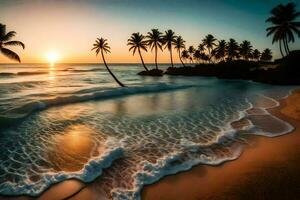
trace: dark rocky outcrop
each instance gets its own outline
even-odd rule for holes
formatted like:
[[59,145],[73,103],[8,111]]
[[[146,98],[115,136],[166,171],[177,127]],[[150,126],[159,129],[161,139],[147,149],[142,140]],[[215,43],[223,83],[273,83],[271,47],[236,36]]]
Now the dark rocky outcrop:
[[197,76],[213,76],[224,79],[234,79],[253,80],[253,81],[271,84],[278,85],[300,85],[300,51],[292,51],[288,56],[283,59],[272,62],[262,62],[246,61],[240,60],[228,62],[222,62],[215,64],[200,64],[193,67],[188,66],[184,67],[176,68],[171,68],[171,67],[166,70],[165,74],[172,75]]
[[157,69],[151,69],[153,70],[146,71],[142,71],[138,73],[138,75],[147,76],[163,76],[163,70]]

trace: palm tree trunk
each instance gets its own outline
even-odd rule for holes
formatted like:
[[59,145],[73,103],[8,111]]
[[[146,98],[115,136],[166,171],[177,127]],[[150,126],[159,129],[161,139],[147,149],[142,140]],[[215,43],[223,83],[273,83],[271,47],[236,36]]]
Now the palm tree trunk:
[[143,58],[141,54],[140,48],[138,48],[138,50],[140,57],[142,63],[144,68],[147,70],[145,71],[149,71],[144,62]]
[[101,50],[101,53],[103,61],[106,67],[106,68],[110,74],[114,79],[121,87],[125,87],[125,85],[119,81],[111,71],[107,65],[106,61],[105,60],[104,53],[103,55],[103,50]]
[[211,53],[210,48],[208,48],[209,54],[209,63],[211,63]]
[[180,49],[178,51],[179,54],[179,58],[183,66],[185,67],[185,65],[182,59]]
[[157,57],[157,46],[155,46],[155,61],[156,69],[158,70]]
[[283,41],[284,49],[287,57],[288,54],[288,51],[287,51],[285,38],[284,36]]
[[170,48],[170,54],[171,62],[171,66],[174,67],[173,63],[172,52],[172,48]]
[[285,47],[287,54],[288,56],[290,52],[288,45],[287,39],[285,35],[284,39]]
[[279,46],[282,57],[283,59],[285,57],[282,50],[282,44],[281,43],[282,41],[280,39],[279,44]]

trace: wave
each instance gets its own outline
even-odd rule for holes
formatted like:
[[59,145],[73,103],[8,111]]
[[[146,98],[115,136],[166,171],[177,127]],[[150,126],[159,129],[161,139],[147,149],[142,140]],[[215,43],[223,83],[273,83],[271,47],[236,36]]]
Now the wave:
[[93,89],[86,91],[85,90],[76,92],[76,95],[74,95],[52,98],[54,99],[48,99],[26,103],[20,107],[13,108],[6,111],[0,115],[0,127],[6,126],[29,115],[34,112],[39,111],[55,106],[84,102],[92,100],[96,100],[107,99],[125,96],[139,94],[151,93],[158,92],[163,92],[175,90],[184,89],[192,87],[192,85],[171,85],[163,83],[158,84],[142,86],[136,86],[120,88],[115,88],[106,90],[98,91],[98,92]]
[[[49,74],[49,71],[45,70],[41,71],[23,71],[14,73],[10,72],[2,72],[0,73],[0,77],[20,76],[40,75]],[[79,69],[69,68],[60,70],[58,69],[53,71],[60,72],[72,72],[76,73],[85,72],[89,72],[102,71],[104,70],[100,68],[84,69]]]
[[38,182],[32,181],[28,178],[22,182],[8,182],[0,183],[0,193],[3,195],[22,195],[37,196],[40,194],[52,185],[69,179],[76,179],[82,181],[86,183],[91,182],[102,174],[103,169],[107,168],[112,165],[113,162],[118,159],[124,155],[123,149],[120,147],[111,147],[113,146],[118,146],[112,144],[118,144],[119,142],[112,139],[107,139],[106,145],[108,148],[105,153],[97,157],[92,157],[85,165],[80,171],[67,173],[63,171],[59,172],[45,173],[41,174],[41,178]]
[[49,71],[31,71],[27,72],[23,71],[25,72],[19,72],[15,73],[5,72],[0,73],[0,77],[15,76],[23,76],[38,75],[49,74]]
[[15,73],[3,72],[1,74],[0,72],[0,77],[12,76],[17,75]]
[[49,71],[34,71],[32,72],[17,72],[16,75],[23,76],[36,75],[49,74]]
[[[124,133],[131,136],[137,136],[131,141],[135,147],[139,145],[138,141],[145,142],[142,137],[150,137],[148,139],[154,139],[153,145],[160,145],[164,141],[157,135],[169,135],[164,139],[173,144],[171,139],[175,140],[181,135],[183,135],[177,147],[172,151],[168,151],[167,147],[163,149],[164,155],[160,157],[151,157],[156,159],[155,162],[146,161],[146,153],[141,155],[145,157],[141,163],[133,162],[131,163],[138,165],[137,170],[130,174],[134,182],[127,187],[114,187],[110,188],[111,196],[114,199],[124,200],[141,199],[140,192],[144,186],[155,182],[167,175],[173,174],[191,169],[193,166],[201,164],[210,165],[218,165],[225,162],[237,159],[243,151],[243,146],[248,142],[244,140],[243,135],[260,135],[268,137],[274,137],[291,132],[294,128],[289,124],[279,119],[269,113],[268,109],[279,106],[279,102],[272,98],[261,95],[254,99],[246,99],[242,106],[233,104],[239,102],[218,102],[222,106],[209,110],[205,113],[194,111],[189,115],[183,114],[183,116],[172,113],[172,117],[164,116],[156,120],[145,120],[146,124],[135,123],[129,123],[118,118],[116,121],[118,125],[117,130],[118,134]],[[116,168],[118,160],[127,159],[129,156],[123,144],[118,144],[114,145],[108,144],[114,147],[106,154],[100,158],[92,158],[81,171],[71,173],[63,172],[52,174],[45,174],[44,179],[40,182],[30,183],[20,186],[9,182],[0,184],[0,193],[5,194],[28,194],[32,196],[36,196],[53,184],[68,179],[75,178],[87,183],[92,181],[101,176],[105,180],[111,180],[117,177],[116,182],[122,181],[127,183],[128,176],[124,176],[125,181],[119,176],[107,178],[103,172],[103,167],[108,170],[125,171],[130,171],[128,167]],[[158,84],[141,87],[141,86],[124,88],[110,89],[97,92],[95,89],[78,91],[75,95],[36,102],[29,104],[25,107],[18,108],[13,112],[26,113],[45,109],[49,107],[58,105],[81,102],[97,99],[104,99],[136,94],[140,94],[156,92],[160,92],[195,87],[192,85],[179,85]],[[209,142],[204,143],[200,141],[196,141],[197,136],[202,137],[207,137],[213,130],[218,130],[217,137],[209,138]],[[244,125],[239,129],[231,125],[242,120],[248,120],[248,124]],[[155,155],[155,151],[151,151],[151,155]],[[110,171],[109,175],[114,174],[114,171]],[[189,124],[185,127],[183,121]],[[143,148],[148,144],[142,143]],[[202,124],[206,129],[202,131]],[[113,119],[109,119],[110,123],[114,121]],[[272,122],[270,127],[267,122]],[[154,143],[157,141],[161,142],[158,144]],[[136,132],[142,135],[135,135]],[[149,129],[153,131],[148,133]],[[176,135],[175,139],[171,137]],[[111,126],[109,130],[113,130]]]
[[91,69],[69,69],[66,71],[77,72],[92,72],[99,71],[103,71],[103,69],[99,68],[93,68]]

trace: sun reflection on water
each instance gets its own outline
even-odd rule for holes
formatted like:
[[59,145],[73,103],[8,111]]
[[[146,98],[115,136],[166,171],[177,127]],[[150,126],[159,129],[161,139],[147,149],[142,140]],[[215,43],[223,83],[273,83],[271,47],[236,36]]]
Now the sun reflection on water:
[[53,166],[52,167],[57,171],[76,171],[81,170],[90,158],[94,156],[97,156],[103,152],[105,148],[103,143],[100,142],[95,136],[95,131],[88,127],[84,125],[73,125],[68,127],[61,133],[54,135],[52,139],[53,145],[49,147],[48,156]]

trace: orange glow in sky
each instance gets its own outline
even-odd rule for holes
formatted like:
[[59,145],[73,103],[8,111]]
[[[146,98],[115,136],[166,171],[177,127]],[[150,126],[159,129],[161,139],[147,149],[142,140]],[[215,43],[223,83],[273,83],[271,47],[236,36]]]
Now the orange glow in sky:
[[[254,17],[249,17],[248,13],[230,7],[227,9],[219,8],[218,12],[212,12],[201,6],[204,2],[192,1],[194,4],[185,3],[184,1],[167,1],[169,3],[160,2],[165,6],[158,4],[153,4],[154,8],[145,9],[143,1],[128,1],[88,0],[84,1],[70,0],[61,1],[57,0],[19,0],[17,1],[0,1],[0,10],[1,16],[0,23],[6,24],[7,31],[17,31],[17,36],[13,39],[23,41],[26,46],[25,51],[18,47],[12,47],[12,50],[19,54],[23,63],[47,63],[51,62],[70,63],[91,63],[102,62],[101,58],[91,51],[92,46],[97,37],[103,37],[107,39],[111,49],[111,54],[106,56],[107,61],[113,63],[140,63],[140,59],[138,55],[133,56],[131,52],[128,51],[127,40],[133,32],[139,32],[145,35],[153,28],[157,28],[162,32],[168,29],[172,29],[177,35],[181,35],[183,39],[187,41],[186,46],[194,45],[196,48],[206,34],[212,33],[217,39],[225,39],[234,38],[239,42],[246,39],[251,41],[253,46],[261,50],[265,48],[271,48],[275,54],[274,57],[278,56],[278,47],[271,44],[271,38],[266,38],[265,27],[265,19],[268,15],[269,11],[266,7],[265,15],[258,19]],[[158,59],[160,63],[170,63],[169,51],[165,50],[158,53]],[[154,52],[149,51],[147,52],[142,52],[145,62],[150,63],[154,63]],[[45,53],[54,48],[58,55],[57,60],[53,59],[45,58]],[[0,63],[4,63],[13,62],[0,54]],[[174,62],[180,63],[177,52],[174,50],[173,55]],[[215,3],[214,7],[222,4],[220,3]],[[243,19],[243,24],[238,20]],[[260,28],[256,30],[254,26]],[[230,21],[226,20],[229,16]],[[172,2],[172,6],[168,4]]]

